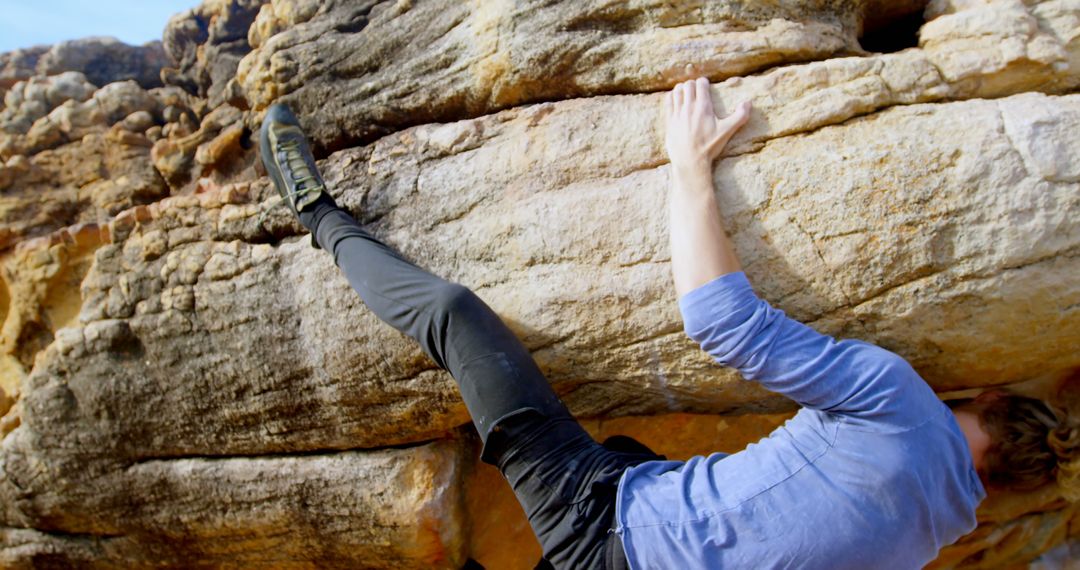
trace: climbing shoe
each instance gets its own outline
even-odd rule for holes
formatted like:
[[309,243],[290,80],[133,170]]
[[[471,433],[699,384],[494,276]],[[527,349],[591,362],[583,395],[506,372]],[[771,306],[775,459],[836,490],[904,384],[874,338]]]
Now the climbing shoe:
[[316,166],[307,141],[295,116],[285,104],[275,104],[269,108],[263,120],[260,135],[260,152],[263,165],[273,181],[279,194],[295,215],[316,201],[319,196],[326,191],[325,184]]

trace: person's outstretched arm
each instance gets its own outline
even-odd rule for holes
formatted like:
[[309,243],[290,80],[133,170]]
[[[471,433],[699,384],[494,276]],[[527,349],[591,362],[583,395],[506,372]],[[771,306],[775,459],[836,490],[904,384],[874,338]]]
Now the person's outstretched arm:
[[700,79],[679,84],[666,99],[667,129],[666,146],[671,161],[670,234],[673,275],[685,329],[689,337],[722,364],[737,369],[743,376],[811,408],[854,416],[872,421],[907,425],[923,419],[936,398],[904,360],[878,347],[855,341],[837,341],[791,319],[754,294],[721,223],[712,176],[712,164],[733,134],[747,121],[751,105],[744,103],[722,120],[714,114],[708,80]]
[[731,137],[749,118],[750,102],[743,103],[724,119],[717,118],[712,102],[708,79],[700,78],[679,84],[665,99],[667,124],[666,147],[671,163],[670,228],[670,243],[675,290],[680,297],[719,276],[738,271],[741,267],[721,222],[713,185],[712,164]]

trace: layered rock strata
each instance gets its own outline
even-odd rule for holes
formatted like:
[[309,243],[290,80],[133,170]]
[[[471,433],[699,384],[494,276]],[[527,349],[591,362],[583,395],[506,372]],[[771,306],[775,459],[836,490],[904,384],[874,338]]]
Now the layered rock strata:
[[[393,569],[405,567],[456,568],[464,562],[457,466],[461,459],[454,443],[435,443],[406,450],[256,458],[199,458],[142,462],[106,473],[98,483],[125,490],[122,496],[73,485],[57,493],[26,498],[37,509],[55,507],[64,509],[50,524],[37,523],[39,531],[8,522],[0,530],[0,563],[12,567],[58,564],[70,567],[190,567],[194,566],[350,568],[362,561],[365,568]],[[101,520],[94,515],[108,512],[119,516]],[[145,502],[146,497],[159,497],[159,504]],[[61,496],[60,504],[49,504]]]
[[[406,125],[476,115],[523,103],[580,96],[664,90],[679,80],[704,75],[714,80],[743,75],[780,64],[863,54],[858,42],[862,20],[882,10],[881,3],[798,2],[781,4],[732,3],[692,4],[651,1],[623,4],[581,2],[516,5],[509,2],[323,2],[305,1],[271,4],[261,11],[249,37],[256,50],[242,61],[237,75],[254,110],[262,110],[274,101],[286,101],[298,109],[313,140],[329,150],[368,140]],[[1030,90],[1067,91],[1075,86],[1080,45],[1075,26],[1076,8],[1067,2],[1043,2],[1028,6],[1018,1],[959,3],[934,1],[927,12],[936,17],[919,31],[919,49],[899,53],[890,68],[911,67],[910,81],[896,85],[890,74],[830,66],[815,73],[816,81],[847,72],[855,80],[850,89],[898,103],[995,96]],[[796,88],[804,96],[831,98],[804,85]]]
[[[368,313],[325,252],[315,250],[254,168],[253,130],[269,103],[289,101],[314,137],[333,195],[378,235],[424,266],[475,289],[518,333],[569,405],[598,437],[628,432],[672,457],[738,449],[777,426],[792,405],[716,366],[682,335],[668,270],[665,161],[659,93],[686,76],[709,75],[720,110],[751,98],[756,111],[714,170],[724,218],[758,293],[791,315],[829,334],[866,339],[902,354],[942,393],[1042,378],[1024,390],[1073,406],[1080,298],[1077,286],[1080,196],[1080,98],[1080,7],[1065,1],[930,2],[913,48],[889,54],[867,54],[860,41],[923,9],[923,2],[717,4],[686,9],[667,3],[342,2],[213,0],[172,19],[165,33],[165,87],[90,77],[92,69],[42,68],[45,48],[0,57],[9,90],[0,114],[0,277],[0,565],[458,568],[470,557],[490,568],[532,568],[539,553],[511,496],[492,468],[477,464],[468,419],[452,381],[410,342]],[[1050,488],[1029,494],[994,494],[980,511],[980,529],[943,552],[935,567],[981,568],[1023,563],[1077,532],[1079,511]]]

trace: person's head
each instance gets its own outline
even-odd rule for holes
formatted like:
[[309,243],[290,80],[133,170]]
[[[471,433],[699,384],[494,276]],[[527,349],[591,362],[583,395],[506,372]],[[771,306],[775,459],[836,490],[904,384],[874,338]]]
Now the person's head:
[[1030,490],[1056,481],[1065,496],[1071,500],[1080,500],[1080,422],[1040,400],[1000,390],[988,390],[973,400],[961,403],[956,409],[968,411],[978,416],[980,425],[990,438],[990,444],[983,458],[980,474],[991,487],[1019,490]]

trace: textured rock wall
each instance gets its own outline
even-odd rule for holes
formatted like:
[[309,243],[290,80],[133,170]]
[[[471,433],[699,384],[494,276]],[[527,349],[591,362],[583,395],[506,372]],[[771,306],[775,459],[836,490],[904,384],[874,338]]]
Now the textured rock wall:
[[[1080,209],[1080,5],[1073,1],[793,2],[539,2],[211,0],[171,20],[165,31],[160,86],[114,66],[112,76],[95,75],[100,64],[45,65],[64,45],[0,55],[0,86],[7,91],[0,119],[0,566],[458,568],[470,557],[489,568],[531,568],[539,554],[518,507],[495,471],[477,461],[474,437],[452,381],[404,337],[377,321],[283,209],[269,212],[275,192],[256,170],[253,132],[271,102],[290,102],[313,137],[334,196],[379,235],[428,268],[474,288],[521,336],[561,394],[597,437],[628,433],[671,457],[736,450],[766,434],[791,413],[792,405],[714,365],[683,336],[670,281],[660,92],[688,76],[708,75],[719,108],[752,97],[756,111],[714,170],[725,220],[752,280],[766,299],[825,333],[868,340],[900,353],[943,395],[1005,384],[1073,406],[1078,388]],[[1024,563],[1078,533],[1080,512],[1051,488],[1024,494],[997,493],[980,509],[980,528],[940,554],[936,567],[985,568]],[[871,53],[862,46],[907,45],[903,52]]]
[[130,46],[112,38],[102,37],[80,39],[62,42],[53,46],[39,46],[0,54],[0,89],[6,90],[16,83],[37,76],[49,76],[71,71],[83,72],[92,83],[99,85],[125,80],[134,80],[147,89],[161,86],[160,70],[168,61],[161,42],[152,42],[142,46]]

